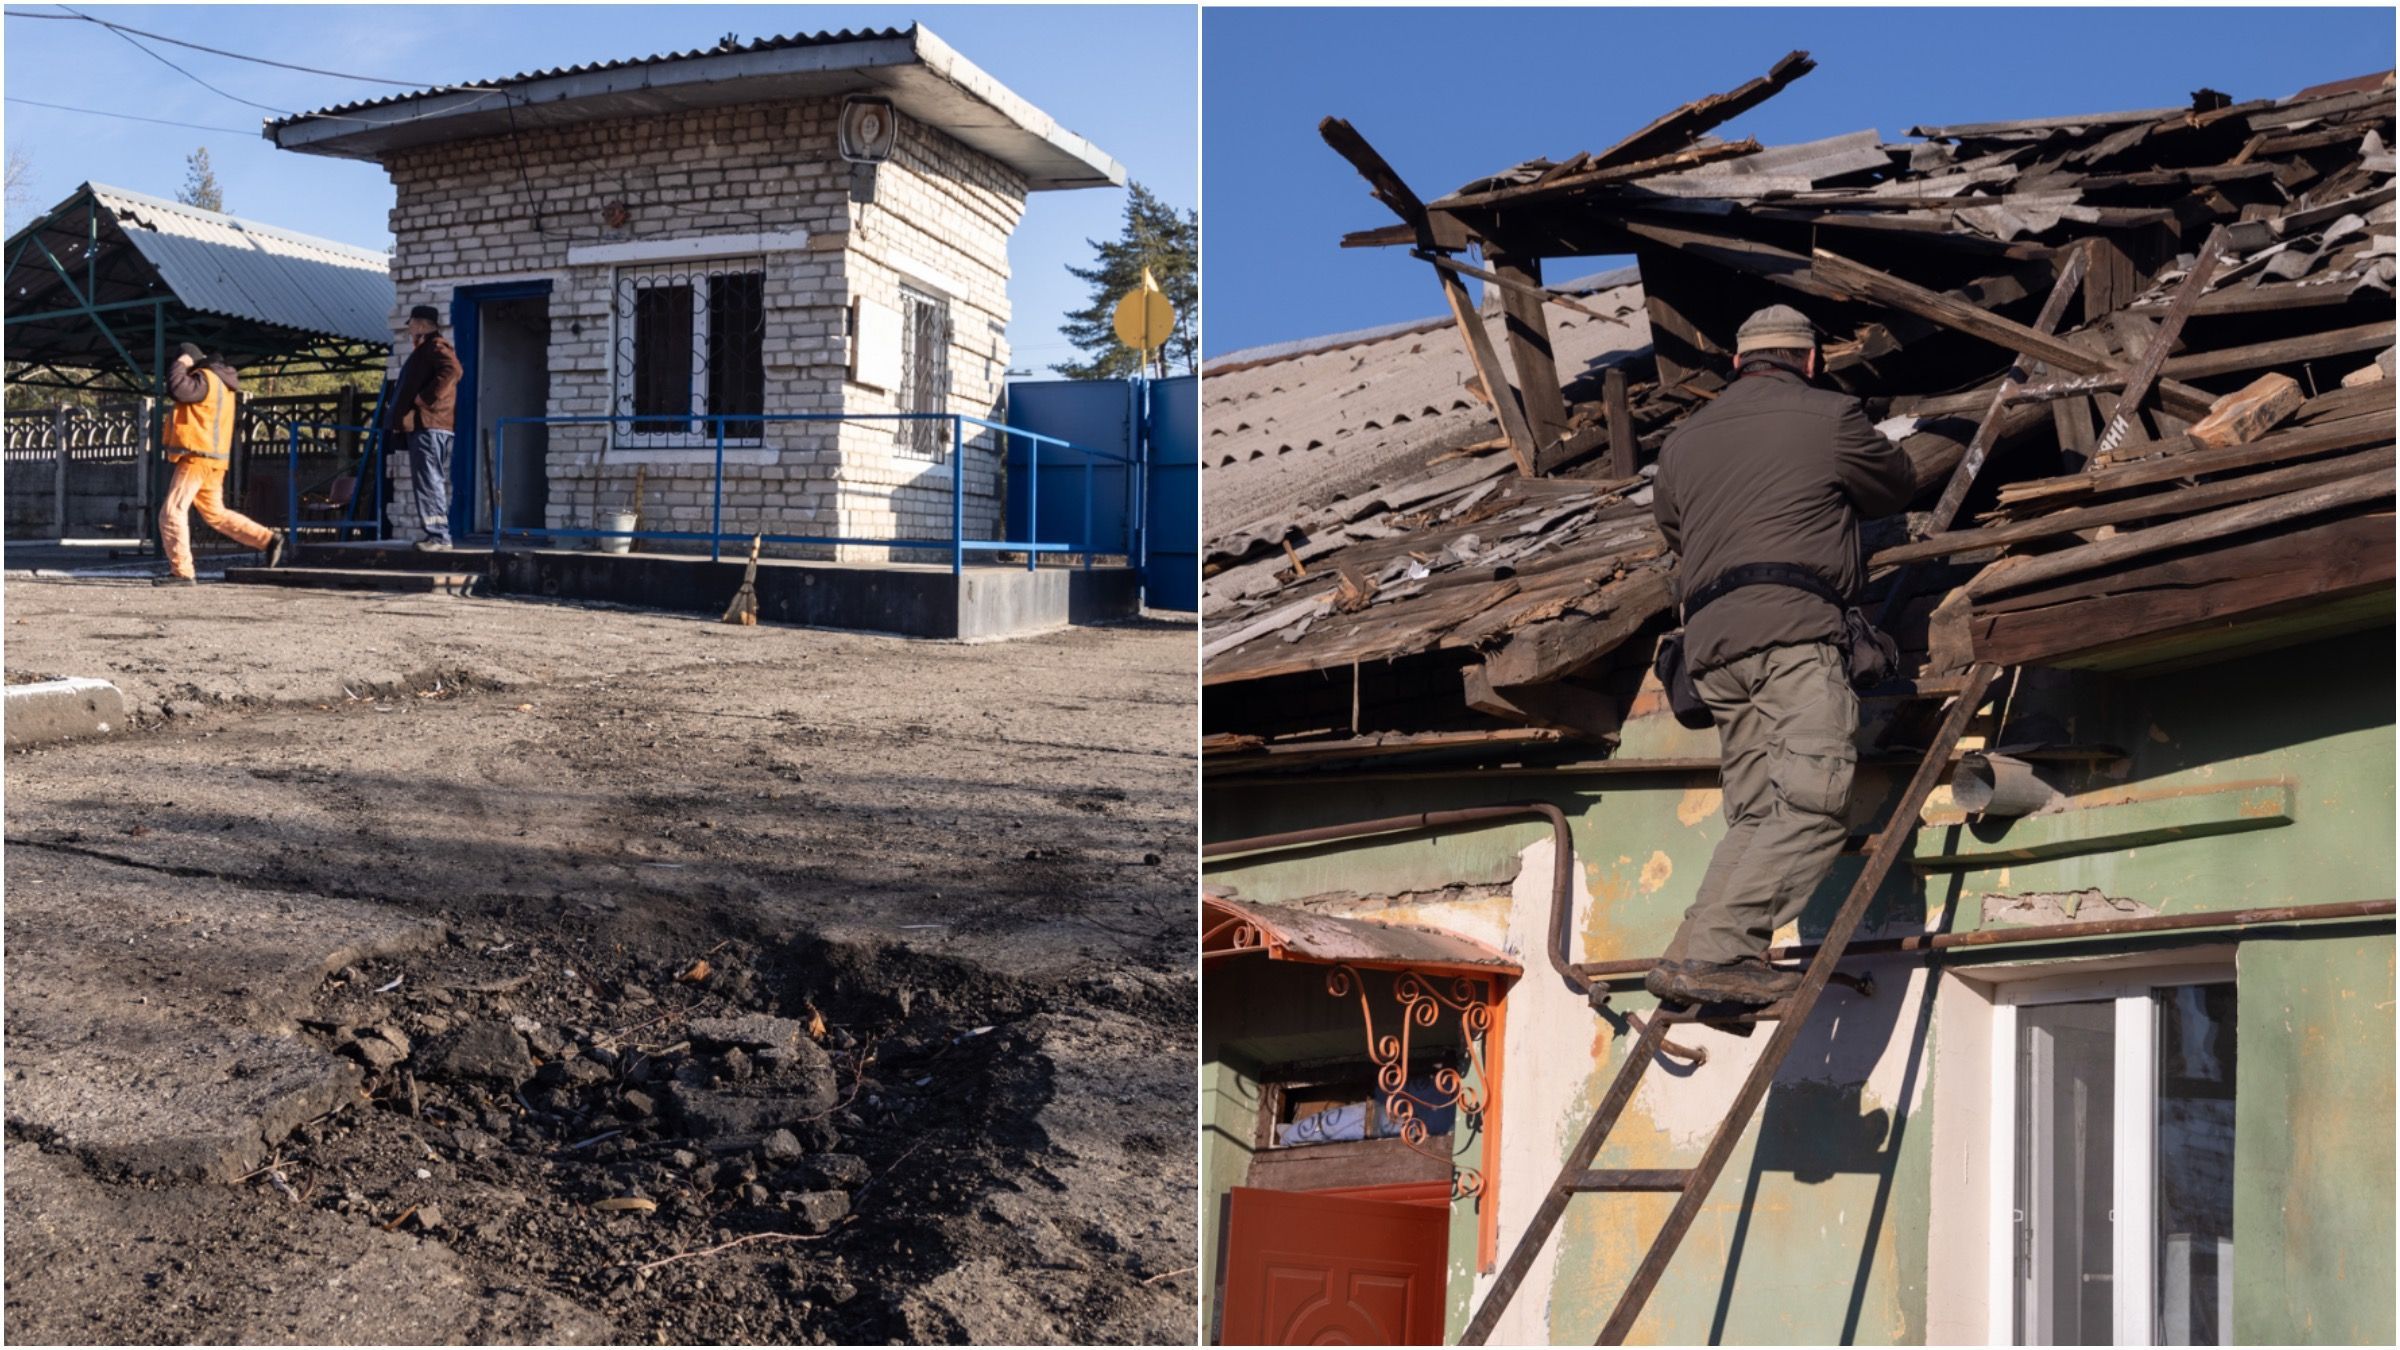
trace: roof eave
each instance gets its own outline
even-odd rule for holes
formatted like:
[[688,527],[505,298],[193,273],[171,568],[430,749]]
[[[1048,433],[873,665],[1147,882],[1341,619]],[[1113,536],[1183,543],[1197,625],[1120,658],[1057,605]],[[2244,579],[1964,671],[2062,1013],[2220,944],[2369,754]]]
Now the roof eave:
[[[386,104],[264,123],[261,136],[283,150],[373,162],[398,149],[610,118],[789,97],[819,97],[843,92],[889,95],[900,110],[1007,164],[1025,176],[1030,191],[1123,185],[1126,171],[1112,157],[1065,129],[919,26],[900,35],[759,51],[742,51],[546,76],[506,86],[513,99],[498,99],[490,89],[437,91],[407,96]],[[761,86],[758,96],[693,97],[714,87],[741,83]],[[931,80],[911,79],[911,70],[922,70]]]

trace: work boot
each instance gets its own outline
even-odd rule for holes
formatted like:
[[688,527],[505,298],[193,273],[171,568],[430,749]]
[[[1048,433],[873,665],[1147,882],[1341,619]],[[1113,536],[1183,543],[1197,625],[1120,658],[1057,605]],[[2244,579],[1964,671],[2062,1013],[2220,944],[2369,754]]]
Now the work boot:
[[199,585],[197,577],[168,575],[163,577],[154,578],[152,584],[156,586],[195,586]]
[[285,549],[285,538],[281,535],[275,535],[263,551],[263,566],[268,569],[280,567]]
[[1645,977],[1645,988],[1660,999],[1691,1004],[1731,1003],[1755,1006],[1772,1005],[1796,993],[1803,976],[1798,972],[1780,971],[1756,957],[1729,963],[1661,959]]
[[439,540],[428,537],[418,539],[414,544],[415,550],[419,552],[434,553],[445,553],[452,550],[452,546],[448,540]]

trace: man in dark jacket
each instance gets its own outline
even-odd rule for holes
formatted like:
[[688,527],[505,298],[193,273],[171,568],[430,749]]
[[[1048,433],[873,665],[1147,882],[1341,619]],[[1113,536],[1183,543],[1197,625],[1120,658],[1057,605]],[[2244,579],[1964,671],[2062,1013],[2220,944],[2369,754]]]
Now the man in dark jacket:
[[1732,584],[1685,619],[1687,661],[1720,733],[1724,816],[1729,824],[1676,937],[1646,983],[1661,999],[1769,1004],[1796,990],[1800,975],[1769,967],[1764,957],[1774,930],[1795,919],[1842,849],[1855,756],[1858,702],[1847,676],[1840,607],[1809,589],[1746,578],[1733,570],[1753,564],[1797,564],[1845,596],[1857,596],[1864,582],[1860,521],[1903,510],[1917,486],[1911,462],[1871,424],[1854,398],[1813,387],[1820,361],[1813,324],[1787,305],[1755,313],[1738,331],[1735,384],[1685,422],[1661,449],[1653,507],[1668,546],[1678,554],[1677,590],[1686,603],[1721,582]]
[[404,441],[413,485],[414,515],[424,532],[416,547],[435,551],[450,548],[448,474],[454,447],[455,392],[462,370],[452,345],[440,332],[438,310],[430,305],[416,305],[411,311],[407,327],[414,344],[388,401],[387,433],[391,439]]

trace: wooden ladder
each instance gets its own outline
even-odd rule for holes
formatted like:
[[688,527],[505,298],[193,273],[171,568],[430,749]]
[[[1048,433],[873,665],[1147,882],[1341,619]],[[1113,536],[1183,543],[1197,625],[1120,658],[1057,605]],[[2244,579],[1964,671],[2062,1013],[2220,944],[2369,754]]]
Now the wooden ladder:
[[[1870,842],[1862,869],[1823,938],[1798,990],[1781,1004],[1732,1016],[1710,1016],[1688,1005],[1664,1005],[1645,1024],[1619,1072],[1462,1337],[1462,1344],[1484,1345],[1547,1242],[1573,1196],[1585,1192],[1677,1192],[1679,1201],[1620,1296],[1596,1343],[1621,1344],[1707,1198],[1837,966],[1867,908],[1914,833],[1913,824],[1947,769],[1949,758],[2001,668],[1984,662],[1971,667],[1889,821]],[[1698,1162],[1687,1170],[1595,1170],[1591,1167],[1674,1024],[1695,1021],[1718,1023],[1778,1022],[1774,1033]]]

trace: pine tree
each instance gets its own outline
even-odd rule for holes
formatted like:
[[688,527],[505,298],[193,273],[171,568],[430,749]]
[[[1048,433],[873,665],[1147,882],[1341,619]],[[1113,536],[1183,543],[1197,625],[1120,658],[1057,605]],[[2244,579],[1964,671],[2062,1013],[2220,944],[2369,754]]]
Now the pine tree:
[[224,208],[221,189],[214,174],[206,146],[196,149],[187,159],[187,175],[184,185],[177,195],[177,200],[185,204],[212,211],[222,212]]
[[1197,373],[1197,213],[1190,210],[1179,212],[1137,182],[1128,186],[1122,235],[1114,241],[1087,241],[1095,251],[1097,264],[1088,268],[1069,266],[1070,274],[1092,286],[1092,303],[1069,314],[1060,331],[1084,354],[1084,360],[1053,365],[1054,372],[1070,378],[1107,378],[1132,376],[1141,370],[1141,354],[1118,341],[1113,329],[1114,308],[1126,293],[1139,286],[1145,265],[1174,307],[1177,323],[1163,353],[1168,372]]

